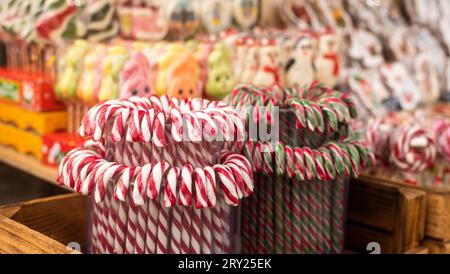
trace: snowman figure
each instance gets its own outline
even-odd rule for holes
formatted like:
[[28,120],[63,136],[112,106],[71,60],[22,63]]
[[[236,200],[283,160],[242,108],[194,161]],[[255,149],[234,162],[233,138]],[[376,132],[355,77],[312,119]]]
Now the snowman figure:
[[258,47],[255,40],[253,39],[248,39],[246,43],[245,55],[243,65],[244,69],[241,71],[242,75],[240,79],[241,84],[242,83],[254,83],[254,79],[256,74],[259,67]]
[[261,44],[259,51],[259,55],[260,65],[254,79],[254,84],[261,86],[271,86],[275,84],[280,84],[280,80],[279,59],[278,51],[274,40],[268,40],[264,39]]
[[235,78],[237,82],[242,82],[243,77],[243,73],[245,69],[245,62],[247,54],[247,50],[248,48],[246,44],[248,37],[239,37],[235,42],[235,56],[233,56],[233,64],[234,78]]
[[295,46],[294,51],[292,57],[288,62],[286,66],[286,72],[287,84],[298,89],[302,87],[307,84],[311,83],[314,79],[313,58],[314,53],[313,46],[313,42],[310,36],[305,36],[300,38]]
[[340,63],[338,53],[338,45],[337,36],[332,33],[326,33],[321,35],[319,39],[318,55],[314,62],[316,71],[315,72],[315,77],[318,81],[323,83],[327,86],[331,88],[335,86],[338,82],[340,73]]

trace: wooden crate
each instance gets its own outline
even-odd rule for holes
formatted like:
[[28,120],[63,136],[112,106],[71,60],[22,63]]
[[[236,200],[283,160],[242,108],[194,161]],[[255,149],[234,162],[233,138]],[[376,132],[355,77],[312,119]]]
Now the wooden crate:
[[360,176],[361,180],[381,181],[388,184],[399,185],[424,191],[427,193],[425,228],[425,236],[445,242],[450,241],[450,187],[428,186],[419,186],[413,185],[400,181],[394,181],[384,178],[367,175]]
[[87,236],[87,202],[85,197],[77,194],[67,194],[46,198],[38,199],[22,203],[4,206],[0,207],[0,253],[68,253],[72,252],[67,246],[68,243],[75,242],[85,247]]
[[377,241],[380,245],[382,253],[402,253],[417,248],[424,236],[425,215],[426,201],[426,193],[420,190],[399,186],[391,185],[374,180],[354,180],[350,184],[346,238],[346,247],[352,250],[364,252],[368,243]]
[[450,242],[445,242],[439,241],[432,239],[426,239],[423,243],[424,247],[425,245],[429,250],[431,254],[450,254]]
[[408,250],[407,251],[403,253],[405,254],[430,254],[430,251],[428,247],[424,246],[420,246],[414,249]]

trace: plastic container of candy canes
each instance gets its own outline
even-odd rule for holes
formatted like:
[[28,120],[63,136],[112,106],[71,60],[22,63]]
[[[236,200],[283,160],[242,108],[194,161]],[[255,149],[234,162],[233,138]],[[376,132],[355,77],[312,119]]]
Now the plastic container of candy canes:
[[265,125],[271,131],[279,132],[277,140],[262,141],[257,138],[245,136],[244,140],[233,142],[231,150],[241,153],[251,160],[255,175],[255,194],[242,203],[242,249],[244,253],[340,253],[343,247],[344,183],[347,178],[358,176],[361,168],[372,163],[373,156],[363,143],[352,136],[350,121],[357,116],[352,100],[347,95],[330,90],[315,82],[299,91],[297,96],[292,96],[292,91],[282,89],[276,86],[271,88],[262,88],[246,85],[237,86],[227,100],[233,105],[241,107],[247,126],[256,121],[258,127]]
[[220,102],[212,102],[202,99],[170,99],[165,96],[158,98],[153,96],[149,98],[136,98],[106,101],[93,107],[84,117],[80,129],[80,135],[92,137],[81,147],[69,152],[60,164],[58,182],[92,198],[89,251],[94,253],[228,253],[236,251],[239,236],[237,232],[234,210],[240,200],[253,194],[253,175],[249,161],[240,154],[222,150],[225,141],[244,127],[235,110]]

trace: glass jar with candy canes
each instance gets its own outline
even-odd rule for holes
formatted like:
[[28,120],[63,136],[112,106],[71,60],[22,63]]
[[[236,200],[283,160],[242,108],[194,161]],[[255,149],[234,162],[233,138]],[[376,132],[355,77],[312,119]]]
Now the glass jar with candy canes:
[[212,102],[202,99],[182,99],[152,96],[148,98],[132,97],[128,99],[111,100],[96,105],[84,116],[80,130],[80,135],[91,138],[82,146],[68,153],[61,163],[58,182],[83,194],[92,196],[91,232],[89,249],[91,253],[226,253],[235,251],[236,233],[233,208],[238,205],[240,200],[253,194],[253,174],[249,161],[238,153],[222,150],[223,144],[243,128],[242,122],[234,109],[221,102]]
[[[242,153],[251,161],[255,176],[255,194],[242,202],[242,249],[244,253],[340,253],[343,248],[344,185],[346,178],[358,176],[362,167],[369,165],[373,162],[373,156],[366,146],[352,134],[350,123],[356,116],[356,110],[353,102],[346,94],[330,90],[316,81],[299,90],[286,90],[279,87],[261,88],[249,85],[241,85],[236,87],[228,98],[232,105],[242,107],[242,116],[246,122],[246,127],[256,128],[257,136],[248,135],[232,144],[231,150]],[[265,128],[272,138],[263,138],[265,130],[260,128]]]

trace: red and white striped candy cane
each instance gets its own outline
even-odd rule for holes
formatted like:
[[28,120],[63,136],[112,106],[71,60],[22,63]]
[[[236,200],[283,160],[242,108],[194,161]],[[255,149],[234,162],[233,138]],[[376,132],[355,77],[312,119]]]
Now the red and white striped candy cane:
[[165,115],[162,111],[156,114],[156,115],[153,126],[153,131],[152,140],[153,144],[157,147],[167,147],[167,141],[165,135]]
[[180,207],[176,206],[177,196],[177,184],[180,173],[180,169],[177,167],[175,167],[170,169],[167,175],[167,182],[165,190],[165,197],[164,199],[165,207],[174,207],[172,211],[172,223],[171,228],[170,253],[179,254],[181,250],[181,224],[182,220]]
[[184,255],[190,253],[190,244],[191,222],[191,217],[192,193],[192,181],[193,169],[190,164],[185,164],[181,169],[181,179],[179,189],[179,205],[183,206],[182,213],[182,224],[181,247],[181,251]]
[[427,130],[418,126],[408,126],[400,129],[400,130],[393,144],[393,151],[392,158],[395,164],[401,169],[405,171],[414,173],[422,171],[432,165],[436,157],[436,152],[435,141],[431,133]]
[[170,117],[172,122],[171,129],[171,136],[173,140],[174,141],[178,143],[182,141],[183,139],[183,121],[182,116],[179,109],[177,108],[172,108],[170,112]]
[[219,184],[224,194],[225,203],[229,205],[231,205],[235,206],[238,204],[238,200],[237,185],[233,175],[224,165],[217,164],[213,166],[214,170],[218,176],[219,178]]
[[122,108],[116,117],[113,123],[113,126],[111,130],[111,139],[115,142],[119,142],[125,137],[126,129],[126,123],[128,122],[128,118],[130,114],[130,110],[127,108]]
[[140,135],[140,140],[147,143],[151,141],[152,135],[153,123],[155,115],[155,111],[152,109],[148,109],[150,110],[145,111],[143,115],[142,120],[140,127],[141,128]]

